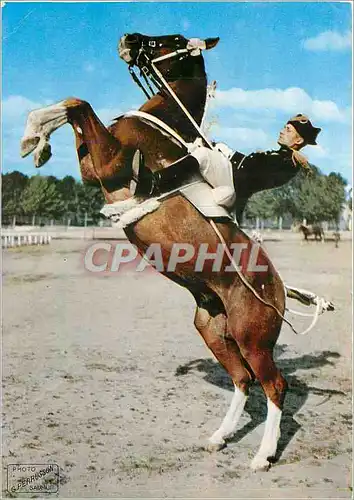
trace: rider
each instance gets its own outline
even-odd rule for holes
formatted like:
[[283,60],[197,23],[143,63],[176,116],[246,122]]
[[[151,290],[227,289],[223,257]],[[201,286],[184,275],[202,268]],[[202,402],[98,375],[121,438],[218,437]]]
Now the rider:
[[279,149],[245,155],[239,152],[232,152],[225,144],[216,144],[213,150],[200,145],[200,139],[197,139],[190,149],[189,154],[173,163],[168,167],[155,173],[144,174],[144,190],[152,196],[156,196],[167,191],[172,190],[186,183],[191,174],[200,171],[205,180],[215,188],[226,187],[223,191],[215,196],[216,202],[229,208],[235,204],[235,194],[236,196],[236,218],[240,222],[243,211],[250,196],[256,192],[281,186],[289,181],[303,168],[309,168],[308,160],[298,151],[307,145],[316,145],[316,139],[321,129],[314,127],[308,117],[302,114],[298,114],[288,120],[288,121],[280,132],[278,139]]

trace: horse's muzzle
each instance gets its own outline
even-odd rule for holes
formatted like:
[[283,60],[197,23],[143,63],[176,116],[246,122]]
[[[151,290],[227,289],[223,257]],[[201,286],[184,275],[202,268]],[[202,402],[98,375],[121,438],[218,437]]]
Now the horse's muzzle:
[[130,53],[130,48],[127,46],[126,41],[126,36],[124,36],[120,38],[118,45],[118,49],[119,57],[128,63],[132,62],[133,59]]
[[118,51],[119,55],[123,60],[129,64],[133,63],[138,53],[139,45],[139,40],[136,35],[132,35],[126,34],[120,38],[118,46]]

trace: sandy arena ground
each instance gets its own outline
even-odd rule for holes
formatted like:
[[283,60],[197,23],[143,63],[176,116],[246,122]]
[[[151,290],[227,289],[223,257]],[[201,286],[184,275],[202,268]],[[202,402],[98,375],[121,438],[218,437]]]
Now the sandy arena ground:
[[[277,347],[278,364],[290,384],[283,417],[279,461],[267,472],[252,473],[248,465],[259,447],[267,404],[259,385],[254,386],[236,434],[223,451],[213,454],[204,451],[204,442],[218,427],[231,401],[232,387],[228,378],[206,347],[193,326],[194,302],[188,292],[154,272],[138,273],[129,270],[104,276],[86,272],[83,267],[83,254],[90,242],[55,240],[48,246],[4,250],[3,344],[4,412],[4,490],[6,486],[6,466],[13,463],[42,464],[54,463],[60,466],[60,493],[48,495],[63,498],[153,498],[351,498],[351,242],[345,241],[336,249],[333,243],[300,245],[300,238],[264,244],[286,283],[312,290],[332,300],[338,309],[321,317],[315,329],[306,336],[297,336],[284,325]],[[295,322],[299,330],[309,323],[296,317]],[[301,305],[291,301],[290,308],[302,309]]]

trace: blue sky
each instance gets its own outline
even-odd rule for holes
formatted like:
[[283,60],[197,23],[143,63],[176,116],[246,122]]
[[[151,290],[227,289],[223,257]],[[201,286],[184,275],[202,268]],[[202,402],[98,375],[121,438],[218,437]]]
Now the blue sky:
[[[2,164],[3,172],[19,170],[29,175],[37,173],[32,158],[20,159],[19,142],[24,130],[27,113],[32,109],[73,96],[88,100],[105,124],[124,111],[138,108],[144,101],[144,96],[131,79],[125,63],[119,59],[117,52],[118,38],[125,33],[136,32],[151,35],[180,33],[186,37],[220,37],[219,45],[204,54],[209,80],[217,80],[217,92],[208,109],[209,136],[245,153],[257,150],[275,148],[278,131],[289,117],[299,112],[308,114],[316,126],[322,127],[318,147],[307,147],[302,151],[325,173],[338,170],[351,182],[351,94],[352,90],[351,65],[351,4],[334,2],[310,3],[265,2],[259,3],[193,2],[49,3],[6,2],[3,8],[3,34],[2,38],[3,60],[2,84],[3,138]],[[71,128],[67,125],[51,136],[53,157],[40,173],[61,177],[68,174],[80,177]]]

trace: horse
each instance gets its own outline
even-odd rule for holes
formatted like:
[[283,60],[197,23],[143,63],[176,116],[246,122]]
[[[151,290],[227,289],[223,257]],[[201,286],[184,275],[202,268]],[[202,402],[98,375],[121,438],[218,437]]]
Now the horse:
[[308,237],[310,236],[314,236],[315,241],[320,240],[318,241],[324,242],[325,238],[324,237],[324,231],[321,225],[309,225],[301,224],[298,226],[298,230],[303,234],[305,242],[306,241],[308,241]]
[[[209,451],[219,450],[226,446],[227,440],[234,434],[248,396],[250,387],[255,380],[259,380],[267,399],[267,414],[264,433],[260,446],[250,465],[253,470],[267,470],[275,459],[287,382],[273,360],[273,352],[284,319],[285,301],[284,284],[264,250],[259,248],[257,265],[262,266],[262,273],[245,266],[255,244],[230,218],[215,220],[216,233],[210,221],[179,193],[175,192],[161,201],[159,208],[127,226],[124,230],[128,239],[143,255],[152,243],[160,246],[164,264],[168,263],[174,242],[190,245],[198,251],[204,246],[214,256],[222,238],[227,249],[242,246],[240,261],[241,274],[234,266],[230,272],[231,252],[223,254],[220,270],[215,271],[208,259],[201,270],[196,270],[196,256],[178,263],[172,272],[165,266],[161,274],[190,291],[196,302],[194,324],[207,346],[232,379],[234,392],[230,406],[218,429],[209,438],[206,447]],[[100,185],[108,204],[131,199],[132,160],[137,148],[143,153],[147,167],[156,172],[185,155],[186,151],[170,136],[138,117],[126,115],[118,118],[108,128],[103,125],[88,102],[71,97],[50,106],[32,111],[29,115],[26,130],[21,145],[22,157],[33,153],[36,166],[42,166],[51,156],[49,137],[59,127],[69,123],[74,133],[82,180]],[[188,39],[178,34],[154,37],[134,33],[121,36],[119,43],[119,56],[132,68],[139,68],[146,75],[151,69],[151,61],[159,59],[159,70],[175,94],[199,126],[201,122],[206,102],[207,82],[203,52],[215,47],[220,38]],[[149,97],[140,109],[160,119],[179,133],[185,141],[193,141],[198,135],[195,127],[168,92],[161,88],[156,94]]]

